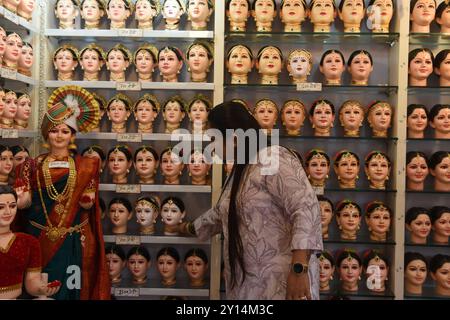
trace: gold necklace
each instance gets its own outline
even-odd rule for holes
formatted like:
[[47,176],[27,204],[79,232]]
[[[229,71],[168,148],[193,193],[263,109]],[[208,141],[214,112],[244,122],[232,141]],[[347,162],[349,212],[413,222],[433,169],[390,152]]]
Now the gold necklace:
[[[68,200],[65,207],[63,205],[63,214],[61,217],[57,227],[54,227],[48,215],[47,209],[44,201],[42,193],[42,189],[39,174],[39,168],[37,171],[37,178],[38,190],[42,206],[44,213],[48,226],[46,229],[46,234],[50,241],[55,242],[63,236],[62,229],[61,228],[67,214],[67,208],[69,208],[71,203],[72,198]],[[70,194],[72,194],[75,185],[74,183],[70,190]],[[72,168],[69,168],[69,170],[73,171]],[[56,207],[55,210],[56,212]]]
[[60,216],[64,211],[64,205],[60,203],[67,199],[72,193],[74,187],[76,183],[76,174],[75,163],[73,159],[69,156],[69,176],[66,184],[62,192],[63,193],[59,193],[53,184],[50,171],[48,158],[45,159],[42,168],[44,178],[45,188],[46,186],[48,196],[53,200],[57,202],[55,206],[55,212]]

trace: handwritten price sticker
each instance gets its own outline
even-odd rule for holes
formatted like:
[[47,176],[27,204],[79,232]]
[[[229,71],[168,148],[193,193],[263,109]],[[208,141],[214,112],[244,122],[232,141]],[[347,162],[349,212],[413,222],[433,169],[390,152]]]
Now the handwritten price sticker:
[[116,244],[119,245],[141,245],[140,236],[132,236],[122,235],[120,236],[116,236]]
[[2,68],[1,71],[1,77],[10,79],[15,80],[17,79],[17,71],[8,69],[6,68]]
[[116,86],[116,90],[119,91],[141,91],[141,83],[139,82],[117,82]]
[[116,193],[138,194],[141,193],[141,186],[139,185],[131,185],[123,184],[119,184],[117,185],[116,186]]
[[297,91],[322,91],[322,83],[300,83],[298,84],[297,85]]
[[119,133],[121,134],[117,134],[117,141],[120,142],[142,142],[142,134],[138,133]]
[[313,187],[313,189],[316,195],[324,195],[324,187]]
[[2,132],[2,138],[9,139],[17,139],[19,136],[18,130],[16,129],[3,129]]
[[139,29],[121,29],[119,30],[118,31],[118,36],[121,37],[143,37],[143,30]]
[[19,24],[19,17],[17,15],[6,9],[4,11],[4,17],[12,22],[16,24]]
[[118,297],[138,297],[140,296],[140,292],[139,288],[115,288],[114,295]]

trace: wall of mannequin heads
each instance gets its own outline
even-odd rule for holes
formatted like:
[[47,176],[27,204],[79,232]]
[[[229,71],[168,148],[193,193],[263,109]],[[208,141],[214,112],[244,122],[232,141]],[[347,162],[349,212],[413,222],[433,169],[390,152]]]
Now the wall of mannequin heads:
[[0,87],[0,128],[5,129],[12,129],[23,130],[28,129],[32,110],[32,101],[30,95],[25,92],[16,92],[12,90]]
[[32,75],[32,69],[34,61],[32,44],[28,42],[23,40],[19,34],[15,32],[6,30],[0,24],[0,59],[1,67],[7,69],[15,71],[26,76],[31,77]]
[[214,2],[211,0],[140,0],[136,1],[126,0],[109,0],[105,1],[97,0],[83,0],[79,2],[74,0],[56,0],[54,3],[54,12],[58,27],[61,29],[114,29],[137,28],[147,30],[159,29],[175,31],[178,30],[206,30],[214,10]]
[[146,247],[141,245],[140,246],[126,247],[113,244],[106,246],[105,249],[109,270],[113,286],[126,286],[131,284],[138,287],[147,287],[152,286],[167,288],[204,288],[207,283],[209,267],[208,265],[209,259],[205,250],[197,247],[188,249],[183,256],[181,252],[173,247],[165,247],[159,248],[154,253]]
[[[150,82],[154,81],[165,82],[177,82],[181,81],[200,82],[207,82],[209,73],[212,69],[214,51],[212,43],[206,40],[197,40],[187,46],[184,52],[176,46],[166,45],[159,48],[149,43],[142,44],[133,52],[123,44],[117,43],[106,51],[99,44],[91,43],[79,49],[70,44],[65,44],[57,48],[53,55],[53,66],[55,70],[55,79],[63,81],[83,80],[88,81],[96,81],[106,79],[119,82],[135,80],[142,82]],[[181,74],[185,68],[190,77],[184,80]],[[129,75],[134,67],[135,75]],[[155,73],[155,69],[159,70],[158,78]],[[103,70],[107,70],[107,75],[103,75]],[[78,77],[78,70],[82,71]]]

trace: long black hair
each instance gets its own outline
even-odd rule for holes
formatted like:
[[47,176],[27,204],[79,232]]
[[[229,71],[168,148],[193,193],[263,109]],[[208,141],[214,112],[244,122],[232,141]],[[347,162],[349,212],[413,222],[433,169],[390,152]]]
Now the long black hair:
[[[237,201],[238,190],[245,170],[249,164],[249,160],[253,158],[255,155],[250,154],[250,150],[249,141],[246,139],[242,142],[245,147],[245,162],[240,164],[237,160],[236,144],[234,155],[235,159],[233,168],[228,181],[233,179],[231,189],[228,217],[228,252],[231,275],[231,289],[237,284],[236,274],[238,266],[241,270],[243,275],[240,283],[244,282],[246,275],[245,263],[243,254],[244,250],[242,240],[239,232],[240,218],[238,214]],[[256,120],[241,103],[233,101],[229,101],[218,105],[209,112],[208,119],[211,127],[220,131],[225,138],[227,129],[241,129],[245,132],[247,130],[252,129],[257,131],[257,151],[260,147],[259,134],[260,126]]]

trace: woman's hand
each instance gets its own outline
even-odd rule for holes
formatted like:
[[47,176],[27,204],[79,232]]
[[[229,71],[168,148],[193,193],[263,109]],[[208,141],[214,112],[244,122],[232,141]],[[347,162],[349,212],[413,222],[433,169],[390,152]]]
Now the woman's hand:
[[59,290],[61,286],[61,282],[57,281],[58,282],[54,281],[56,282],[51,282],[47,284],[43,283],[40,285],[39,290],[39,295],[41,295],[49,297],[57,293]]
[[18,198],[17,203],[19,209],[21,209],[29,207],[31,204],[31,194],[28,187],[24,185],[18,187],[16,187],[15,190]]
[[291,271],[288,276],[287,281],[286,300],[311,300],[309,277],[308,273],[296,274]]

